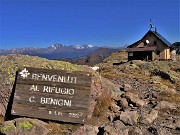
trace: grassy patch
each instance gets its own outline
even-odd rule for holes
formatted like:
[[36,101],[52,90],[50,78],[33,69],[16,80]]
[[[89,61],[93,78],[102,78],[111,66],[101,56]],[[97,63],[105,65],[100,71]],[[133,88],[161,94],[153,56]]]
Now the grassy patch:
[[19,122],[18,125],[20,128],[24,128],[29,130],[33,128],[34,128],[34,124],[33,126],[30,122]]
[[15,131],[15,125],[12,123],[8,125],[3,127],[0,127],[0,133],[2,133],[6,134],[8,132]]

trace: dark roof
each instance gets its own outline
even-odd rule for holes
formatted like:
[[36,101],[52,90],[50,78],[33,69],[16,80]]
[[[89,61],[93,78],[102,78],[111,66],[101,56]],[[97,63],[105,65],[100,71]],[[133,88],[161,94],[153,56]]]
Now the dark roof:
[[149,33],[153,33],[156,37],[162,41],[166,46],[170,47],[172,44],[167,40],[159,33],[157,31],[153,31],[149,30],[143,37],[141,40],[139,40],[136,42],[128,46],[127,48],[131,48],[133,45],[138,44],[140,43],[138,42],[141,42],[144,37]]
[[132,46],[140,43],[142,41],[140,40],[139,40],[134,43],[128,46],[127,47],[127,48],[131,48]]
[[141,48],[137,47],[133,48],[128,48],[125,50],[129,52],[142,51],[152,51],[156,50],[157,47],[153,46],[149,47],[145,47]]
[[152,33],[164,43],[168,46],[170,47],[172,44],[161,35],[161,34],[156,31],[151,31]]

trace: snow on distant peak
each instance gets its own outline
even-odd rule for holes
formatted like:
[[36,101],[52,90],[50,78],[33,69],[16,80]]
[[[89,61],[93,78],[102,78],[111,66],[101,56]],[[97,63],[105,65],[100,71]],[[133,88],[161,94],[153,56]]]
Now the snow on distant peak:
[[62,47],[64,47],[64,45],[60,44],[54,44],[50,46],[55,49]]
[[74,48],[77,49],[84,49],[84,47],[80,45],[75,45]]
[[95,46],[91,45],[74,45],[73,47],[76,49],[82,49],[89,48],[93,48]]
[[95,46],[91,45],[87,45],[87,48],[93,48]]

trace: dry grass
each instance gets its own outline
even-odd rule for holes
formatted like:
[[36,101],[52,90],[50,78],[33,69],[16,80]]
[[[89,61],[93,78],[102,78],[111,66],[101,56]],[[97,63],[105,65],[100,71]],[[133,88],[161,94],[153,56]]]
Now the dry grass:
[[150,77],[147,76],[142,74],[132,74],[118,73],[112,71],[112,70],[110,71],[106,71],[102,73],[101,72],[101,76],[102,76],[111,80],[112,80],[113,77],[114,80],[118,80],[119,77],[131,78],[132,80],[132,78],[137,79],[141,79],[145,81],[151,81]]
[[174,84],[170,81],[165,79],[162,79],[161,82],[162,84],[168,86],[168,88],[174,88]]
[[62,124],[61,126],[60,124],[60,129],[61,127],[62,131],[66,130],[70,130],[72,132],[76,131],[79,127],[80,128],[81,125],[79,124]]
[[180,104],[180,94],[178,93],[174,93],[174,94],[166,92],[163,92],[159,95],[158,100],[161,101],[167,101],[172,103],[176,103]]
[[2,125],[3,124],[5,120],[3,116],[0,116],[0,125]]
[[109,108],[112,102],[112,98],[110,93],[109,95],[103,95],[100,97],[99,98],[97,101],[96,105],[94,109],[93,116],[96,117],[101,117],[105,116],[108,111]]
[[100,75],[108,79],[117,78],[118,76],[118,74],[117,74],[111,70],[105,70],[102,72],[100,72]]
[[49,122],[49,125],[48,123],[50,130],[51,128],[51,132],[47,134],[50,135],[66,135],[66,132],[64,131],[69,130],[72,132],[73,132],[79,128],[81,126],[78,124],[58,124],[54,122]]
[[96,126],[100,126],[101,125],[109,122],[108,117],[109,114],[108,113],[109,108],[112,102],[112,98],[110,93],[109,95],[107,94],[105,95],[103,95],[98,99],[94,108],[94,111],[92,115],[91,120],[90,118],[87,122],[87,124]]
[[61,135],[62,134],[62,130],[59,125],[53,122],[49,122],[49,125],[48,123],[50,130],[51,128],[51,132],[47,135],[56,135],[54,134],[58,135]]

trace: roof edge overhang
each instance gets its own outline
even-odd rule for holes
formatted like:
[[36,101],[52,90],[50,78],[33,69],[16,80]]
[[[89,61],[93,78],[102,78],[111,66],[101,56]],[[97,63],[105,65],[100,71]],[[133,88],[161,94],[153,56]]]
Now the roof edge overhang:
[[135,47],[137,48],[127,48],[126,51],[129,52],[136,52],[149,51],[155,51],[157,47],[147,47],[141,48]]

